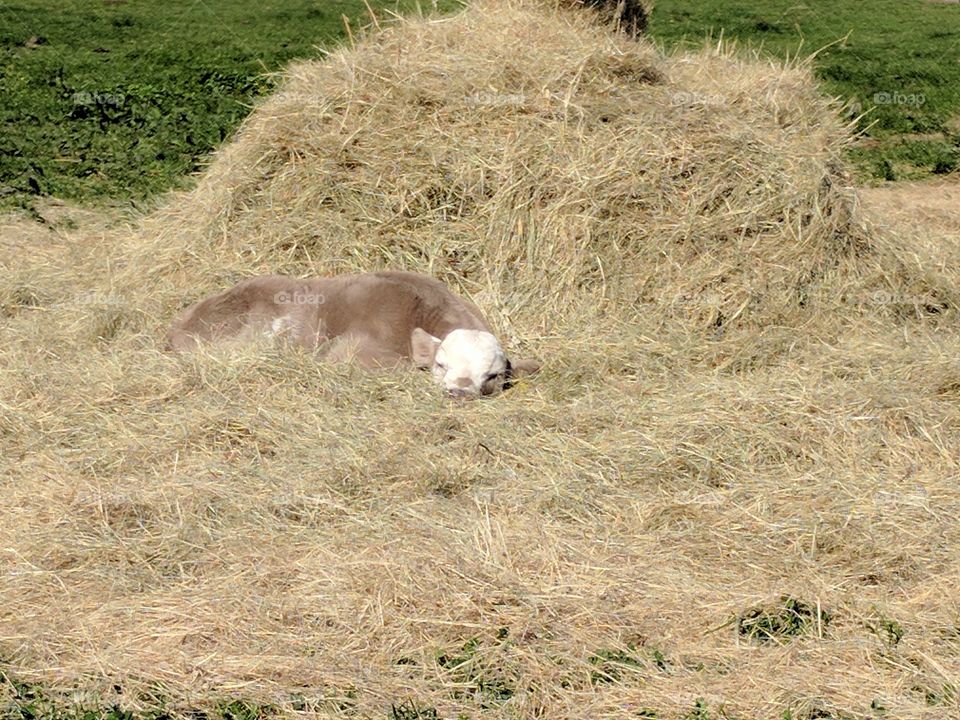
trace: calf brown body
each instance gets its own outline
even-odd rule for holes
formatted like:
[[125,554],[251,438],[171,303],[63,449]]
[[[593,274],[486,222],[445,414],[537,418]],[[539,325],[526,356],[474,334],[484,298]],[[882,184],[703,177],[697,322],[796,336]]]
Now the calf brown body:
[[456,295],[435,279],[410,272],[380,272],[376,273],[307,279],[276,275],[251,278],[189,307],[174,323],[167,337],[167,349],[178,351],[194,349],[199,343],[229,340],[247,341],[261,335],[274,335],[311,350],[322,346],[330,360],[352,358],[366,366],[389,366],[414,356],[411,340],[416,327],[441,340],[456,328],[492,332],[479,309],[472,303]]

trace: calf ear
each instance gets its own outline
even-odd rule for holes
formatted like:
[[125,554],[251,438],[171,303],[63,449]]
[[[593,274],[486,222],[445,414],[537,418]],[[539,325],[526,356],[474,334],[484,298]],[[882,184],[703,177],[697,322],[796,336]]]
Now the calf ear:
[[416,328],[412,331],[411,338],[411,356],[415,365],[420,368],[428,368],[433,365],[437,349],[441,343],[441,340],[431,335],[420,328]]
[[515,361],[511,361],[510,368],[510,378],[517,378],[535,374],[541,369],[541,363],[532,359],[522,359]]

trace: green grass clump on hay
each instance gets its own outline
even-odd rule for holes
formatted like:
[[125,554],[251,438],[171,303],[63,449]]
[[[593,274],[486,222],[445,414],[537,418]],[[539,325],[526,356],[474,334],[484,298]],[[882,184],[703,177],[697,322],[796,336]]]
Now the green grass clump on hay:
[[[769,717],[827,707],[834,717],[865,716],[876,702],[906,720],[953,709],[949,675],[960,660],[955,603],[958,584],[958,396],[957,241],[894,237],[865,222],[841,157],[849,131],[803,67],[746,61],[721,51],[662,56],[650,45],[612,34],[583,15],[517,1],[479,5],[454,18],[402,21],[320,61],[295,64],[197,183],[130,227],[65,232],[42,243],[3,245],[0,278],[0,658],[21,681],[141,711],[144,697],[162,686],[172,718],[216,712],[218,698],[238,698],[282,716],[595,717]],[[498,398],[458,405],[442,397],[424,373],[367,373],[268,345],[171,357],[160,352],[165,327],[184,304],[246,276],[267,271],[317,274],[388,267],[428,271],[480,303],[511,353],[541,357],[545,370]],[[829,632],[795,634],[786,644],[745,642],[731,620],[784,595],[831,609]],[[903,624],[894,647],[875,633],[878,609]]]
[[[41,686],[27,684],[0,673],[0,719],[5,720],[170,720],[174,716],[165,708],[163,698],[155,696],[142,698],[138,709],[123,708],[117,703],[111,705],[102,697],[86,697],[81,694],[65,695],[50,695]],[[241,700],[234,699],[218,701],[210,712],[202,710],[188,710],[183,714],[193,720],[264,720],[276,714],[275,708]],[[122,693],[122,689],[115,685],[112,689],[115,695]]]
[[801,600],[784,595],[774,606],[754,608],[744,613],[738,620],[738,631],[741,636],[763,642],[785,642],[795,637],[808,633],[822,634],[823,627],[829,623],[830,614],[818,607],[813,606]]

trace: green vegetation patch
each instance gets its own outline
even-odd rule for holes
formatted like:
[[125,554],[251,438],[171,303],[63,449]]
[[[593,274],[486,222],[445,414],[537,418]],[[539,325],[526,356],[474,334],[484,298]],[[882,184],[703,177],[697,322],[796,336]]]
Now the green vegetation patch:
[[398,705],[391,705],[390,720],[440,720],[440,716],[435,708],[431,707],[419,707],[414,701],[406,701]]
[[[92,704],[63,695],[45,691],[41,686],[21,682],[0,672],[0,720],[170,720],[175,714],[167,710],[163,699],[149,698],[153,707],[138,713],[134,713],[115,704],[106,703],[102,705]],[[197,709],[178,712],[177,716],[189,716],[198,720],[264,720],[278,714],[275,707],[238,699],[226,699],[214,703],[211,711]]]
[[454,695],[459,698],[473,698],[484,708],[494,707],[508,701],[515,693],[514,684],[503,669],[485,666],[481,659],[482,644],[478,638],[471,638],[458,651],[448,654],[442,654],[437,657],[437,665],[449,672],[453,681],[463,685],[464,689],[456,691]]
[[823,609],[792,597],[783,595],[778,602],[768,606],[754,608],[744,613],[738,620],[738,632],[743,637],[763,643],[784,643],[798,636],[816,633],[830,622],[830,615]]
[[624,649],[602,649],[597,651],[589,657],[588,662],[595,668],[591,672],[591,684],[597,684],[619,682],[631,673],[640,672],[646,670],[670,671],[670,665],[663,653],[658,648],[642,649],[630,644]]

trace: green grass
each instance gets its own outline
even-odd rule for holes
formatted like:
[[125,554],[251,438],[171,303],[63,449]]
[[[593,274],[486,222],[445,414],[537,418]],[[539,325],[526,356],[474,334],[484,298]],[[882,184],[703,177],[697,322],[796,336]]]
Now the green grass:
[[700,44],[706,35],[735,39],[742,45],[779,57],[805,56],[820,50],[815,62],[816,73],[827,93],[853,101],[868,114],[859,123],[859,129],[867,134],[867,141],[850,153],[862,179],[910,179],[951,172],[960,164],[960,9],[953,5],[914,0],[810,0],[800,3],[789,0],[657,0],[651,27],[654,38],[668,46]]
[[[0,720],[168,720],[172,717],[161,698],[149,697],[150,709],[140,713],[134,713],[115,704],[100,704],[82,701],[64,694],[60,695],[47,693],[42,687],[21,682],[0,672]],[[236,699],[218,701],[211,712],[200,710],[190,710],[183,714],[202,720],[266,720],[276,714],[275,708]]]
[[[437,664],[448,672],[452,679],[465,688],[454,693],[457,698],[473,697],[478,700],[482,708],[494,707],[508,701],[515,693],[515,689],[505,676],[496,675],[492,676],[485,672],[478,662],[478,654],[481,648],[481,641],[475,637],[463,645],[458,652],[451,654],[442,654],[437,659]],[[498,640],[505,640],[507,635],[499,635]]]
[[[196,720],[269,720],[278,715],[277,708],[237,699],[222,700],[214,704],[211,710],[193,709],[169,711],[161,698],[149,698],[147,710],[132,712],[114,704],[100,705],[75,699],[66,694],[56,695],[47,693],[41,687],[20,682],[0,672],[0,720],[171,720],[176,717],[190,717]],[[440,720],[441,716],[435,708],[427,706],[422,707],[410,699],[397,703],[392,703],[383,720]],[[683,716],[683,720],[735,720],[725,710],[722,704],[712,712],[704,698],[697,698],[691,710]],[[847,717],[820,710],[798,714],[788,709],[781,714],[782,720],[843,719]],[[661,716],[655,709],[642,708],[635,711],[635,717],[645,720],[656,720]],[[940,691],[951,698],[955,692],[952,686],[945,685]],[[934,695],[935,702],[928,701],[930,705],[942,704],[941,695]],[[324,708],[302,708],[324,714]],[[467,720],[467,715],[459,714],[456,720]],[[927,698],[931,697],[934,691],[926,690]],[[876,700],[873,707],[882,708]]]
[[[162,3],[25,0],[0,1],[0,206],[27,205],[37,196],[49,195],[90,204],[106,199],[139,200],[181,184],[186,175],[201,168],[209,152],[221,144],[249,112],[254,99],[273,88],[272,74],[294,58],[317,56],[316,46],[328,47],[345,37],[343,15],[350,17],[355,28],[368,21],[363,0],[171,0]],[[371,0],[373,9],[409,10],[416,5],[410,0],[399,3]],[[454,7],[451,0],[440,7]]]
[[435,708],[430,707],[426,708],[421,708],[412,701],[407,701],[398,705],[391,705],[390,720],[440,720],[440,716]]
[[795,637],[807,634],[815,634],[830,622],[830,615],[822,609],[789,596],[782,596],[777,604],[771,607],[763,607],[755,608],[743,614],[738,620],[738,632],[740,636],[763,643],[769,642],[784,643]]

